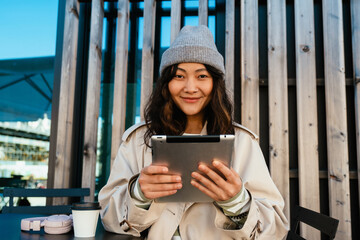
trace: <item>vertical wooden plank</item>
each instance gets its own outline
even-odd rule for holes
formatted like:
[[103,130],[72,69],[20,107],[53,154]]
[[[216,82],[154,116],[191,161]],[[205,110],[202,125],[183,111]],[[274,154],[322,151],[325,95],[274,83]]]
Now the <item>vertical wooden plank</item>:
[[284,212],[288,219],[290,219],[289,208],[290,199],[289,192],[289,145],[288,122],[288,102],[287,69],[286,34],[286,17],[285,0],[271,0],[267,2],[268,26],[268,52],[269,102],[269,128],[270,162],[270,171],[274,181],[285,200],[285,207]]
[[225,30],[226,34],[225,39],[225,73],[226,77],[225,78],[227,91],[228,91],[230,99],[234,104],[234,81],[235,75],[234,77],[235,69],[234,71],[235,55],[235,49],[234,51],[235,45],[235,1],[233,0],[226,0],[226,23]]
[[[54,178],[54,183],[53,188],[66,188],[70,187],[70,177],[71,157],[73,120],[74,100],[76,68],[76,63],[79,20],[79,4],[77,0],[66,0],[64,32],[63,47],[61,69],[61,77],[59,99],[58,126],[56,132],[56,145],[55,168],[53,173],[48,173],[48,178]],[[63,198],[57,198],[52,202],[55,204],[66,204],[67,199]]]
[[342,4],[341,0],[326,0],[322,2],[323,13],[324,55],[325,81],[326,121],[328,161],[329,197],[330,215],[340,220],[336,239],[351,239],[351,226],[350,203],[348,153],[347,132],[345,78],[344,46],[343,33]]
[[350,202],[349,177],[348,152],[347,133],[345,77],[344,45],[343,34],[342,4],[341,0],[327,0],[322,2],[323,13],[324,53],[325,81],[326,119],[328,159],[329,195],[330,216],[340,220],[336,239],[351,239],[351,225]]
[[144,21],[143,40],[142,59],[141,82],[141,93],[140,112],[141,120],[144,120],[144,109],[152,91],[153,87],[154,60],[154,49],[155,27],[156,5],[156,0],[144,0]]
[[88,76],[87,85],[86,106],[85,119],[83,159],[82,176],[82,188],[90,188],[90,196],[85,197],[85,201],[94,201],[95,189],[96,165],[97,139],[98,120],[100,99],[100,88],[102,64],[102,37],[103,29],[104,7],[104,0],[92,0],[91,11],[90,41],[89,48]]
[[[64,33],[66,1],[59,1],[58,8],[57,26],[56,43],[56,49],[54,63],[54,73],[53,88],[52,103],[51,120],[50,143],[49,153],[47,182],[46,187],[49,188],[54,188],[54,173],[56,165],[56,155],[57,133],[59,106],[60,97],[61,69],[63,47]],[[53,200],[49,198],[46,201],[46,205],[51,205]]]
[[171,38],[170,36],[171,43],[172,43],[178,34],[179,30],[180,32],[181,20],[181,0],[172,0],[171,3]]
[[[353,61],[354,82],[355,100],[355,105],[356,131],[357,153],[357,166],[359,194],[359,202],[360,200],[360,95],[359,97],[360,91],[360,13],[360,0],[351,0],[351,11],[352,33],[352,39]],[[358,213],[360,216],[360,208]]]
[[121,143],[121,137],[125,129],[126,105],[127,79],[128,53],[128,45],[129,23],[129,0],[119,0],[118,3],[117,31],[116,45],[115,68],[114,82],[113,113],[112,137],[111,150],[111,167],[116,155],[119,147]]
[[259,61],[258,44],[259,46],[258,37],[258,1],[252,1],[242,0],[241,3],[241,123],[254,132],[259,135],[260,131],[259,130]]
[[199,7],[198,11],[199,19],[199,25],[203,25],[208,26],[208,0],[199,0]]
[[[297,114],[298,154],[299,178],[299,185],[300,205],[320,213],[319,173],[318,150],[318,133],[316,81],[315,47],[314,26],[314,11],[313,0],[295,0],[295,40],[296,44],[295,48],[296,54],[296,82]],[[301,235],[306,239],[320,239],[320,232],[305,224],[301,224]]]

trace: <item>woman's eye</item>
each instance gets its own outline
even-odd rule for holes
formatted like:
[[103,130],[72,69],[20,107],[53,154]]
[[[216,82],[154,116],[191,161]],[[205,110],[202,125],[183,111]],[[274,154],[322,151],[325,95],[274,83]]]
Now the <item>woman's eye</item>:
[[207,78],[207,75],[202,74],[204,75],[199,75],[199,78],[203,79],[201,78]]
[[182,79],[184,77],[181,75],[175,75],[175,78]]

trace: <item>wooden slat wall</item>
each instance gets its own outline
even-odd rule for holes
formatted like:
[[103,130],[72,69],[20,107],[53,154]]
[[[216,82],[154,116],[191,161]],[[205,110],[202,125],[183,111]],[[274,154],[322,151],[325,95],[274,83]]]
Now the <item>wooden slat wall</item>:
[[269,102],[269,125],[270,171],[272,177],[274,181],[285,200],[285,205],[284,212],[289,220],[290,214],[289,207],[290,203],[289,172],[289,141],[288,118],[288,97],[287,74],[286,30],[286,12],[284,0],[272,0],[267,2],[268,30],[268,72],[269,84],[268,88]]
[[[299,185],[300,205],[320,213],[319,184],[319,167],[318,144],[318,127],[317,110],[316,77],[315,47],[314,26],[314,13],[313,0],[295,0],[295,23],[296,79],[297,115],[298,153]],[[304,224],[301,227],[302,236],[306,239],[320,239],[320,232]]]
[[115,64],[114,86],[113,109],[113,119],[118,119],[115,121],[113,121],[112,130],[111,155],[111,166],[115,158],[119,147],[121,143],[121,137],[125,129],[126,102],[127,82],[128,54],[128,45],[129,23],[129,0],[119,0],[118,3],[117,33]]
[[[285,213],[288,219],[290,215],[289,202],[289,143],[288,118],[288,81],[296,85],[297,105],[297,117],[300,205],[319,211],[319,203],[320,199],[319,186],[317,111],[317,96],[316,87],[322,80],[316,79],[315,58],[313,0],[294,0],[295,20],[296,82],[287,76],[287,55],[285,5],[286,0],[267,0],[268,42],[268,69],[270,172],[285,200]],[[351,227],[349,178],[346,107],[342,5],[341,0],[322,0],[324,45],[325,89],[329,194],[329,205],[330,215],[340,220],[337,239],[351,239]],[[235,0],[226,0],[226,18],[225,55],[227,87],[231,94],[238,94],[235,89],[236,81],[241,81],[241,103],[235,103],[236,107],[241,109],[242,124],[259,134],[260,119],[259,114],[259,78],[258,1],[241,0],[240,11],[240,26],[235,26]],[[49,179],[53,178],[55,187],[68,187],[70,165],[75,74],[78,28],[78,15],[79,3],[74,0],[67,0],[66,7],[63,56],[59,106],[59,115],[56,144],[55,172],[49,172]],[[83,183],[94,179],[96,136],[88,129],[96,129],[95,123],[98,113],[99,67],[101,63],[101,24],[103,0],[93,0],[94,25],[100,26],[92,26],[89,61],[88,97],[95,96],[87,101],[84,158]],[[114,99],[111,161],[115,158],[125,126],[129,17],[129,1],[118,0],[118,14],[114,90]],[[154,67],[154,42],[155,28],[156,0],[145,0],[141,87],[141,118],[143,119],[144,106],[152,90]],[[360,165],[360,112],[359,83],[360,73],[360,1],[351,0],[354,81],[358,160],[358,180]],[[175,38],[181,26],[181,0],[173,0],[171,12],[171,42]],[[235,30],[240,27],[241,79],[235,79],[234,74],[236,67],[234,45],[235,41]],[[199,1],[199,24],[203,24],[208,17],[207,2]],[[302,227],[302,236],[319,240],[319,234],[315,234],[311,229]],[[205,10],[200,9],[205,4]],[[87,163],[92,165],[89,169]]]
[[225,25],[226,23],[225,29],[226,27],[225,44],[225,75],[226,87],[228,91],[230,99],[234,104],[234,95],[235,71],[235,50],[234,52],[235,44],[235,1],[233,0],[226,0],[226,18]]
[[[53,164],[55,165],[54,172],[48,172],[48,179],[52,179],[53,185],[47,187],[52,188],[66,188],[70,187],[71,149],[72,151],[73,127],[73,119],[75,82],[77,47],[78,34],[79,12],[79,4],[77,0],[66,0],[65,17],[63,47],[61,70],[60,95],[59,97],[58,120],[56,135],[56,144],[55,148],[56,154]],[[67,199],[63,198],[57,198],[52,202],[55,204],[66,204]]]
[[326,115],[327,148],[328,154],[329,207],[331,216],[340,220],[336,239],[346,240],[351,238],[350,192],[349,185],[348,145],[347,138],[348,136],[347,132],[345,78],[344,44],[343,35],[343,27],[342,4],[341,0],[322,1],[323,21],[324,49],[325,87]]
[[154,60],[154,49],[155,27],[156,4],[156,0],[144,0],[144,20],[143,43],[142,55],[141,86],[141,93],[140,112],[141,120],[144,120],[144,113],[145,105],[152,91],[153,87]]
[[104,7],[104,0],[93,0],[91,8],[91,17],[90,38],[88,72],[86,106],[85,119],[84,142],[83,167],[82,170],[82,188],[90,188],[90,196],[85,197],[85,201],[94,201],[95,191],[96,154],[97,146],[97,138],[98,120],[100,100],[100,89],[102,65],[102,37],[103,29]]
[[254,132],[259,135],[260,131],[259,126],[260,122],[259,111],[259,73],[258,32],[258,1],[252,1],[242,0],[241,3],[241,51],[241,103],[241,123]]
[[199,16],[199,25],[203,25],[208,26],[208,0],[199,0],[199,10],[198,8]]
[[[360,186],[360,95],[359,97],[360,91],[360,13],[360,1],[356,0],[351,0],[351,10],[352,32],[352,39],[353,61],[354,82],[355,98],[355,117],[356,131],[357,153],[357,168],[358,186]],[[359,202],[360,200],[360,188],[359,190]],[[360,216],[360,207],[358,213]]]

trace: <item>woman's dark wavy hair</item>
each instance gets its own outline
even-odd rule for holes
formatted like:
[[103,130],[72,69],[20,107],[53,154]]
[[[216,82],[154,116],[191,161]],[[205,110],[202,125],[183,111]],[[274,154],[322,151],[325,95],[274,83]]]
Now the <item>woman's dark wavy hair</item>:
[[[168,87],[168,83],[172,80],[176,73],[178,67],[177,63],[164,69],[146,106],[144,114],[146,124],[148,128],[144,136],[145,143],[149,146],[149,140],[151,136],[156,134],[171,135],[182,135],[185,130],[187,122],[187,116],[180,110],[172,99]],[[232,123],[232,105],[226,92],[224,76],[220,71],[213,67],[208,65],[204,65],[212,77],[213,79],[213,89],[211,95],[211,100],[205,108],[204,121],[207,121],[207,132],[209,135],[220,134],[234,134],[234,129]]]

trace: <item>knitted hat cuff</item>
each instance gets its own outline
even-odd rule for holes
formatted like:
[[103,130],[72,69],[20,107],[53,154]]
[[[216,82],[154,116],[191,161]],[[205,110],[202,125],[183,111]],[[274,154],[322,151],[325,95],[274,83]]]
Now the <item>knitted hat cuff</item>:
[[162,60],[160,68],[160,74],[167,67],[175,64],[182,63],[192,63],[190,62],[206,64],[211,66],[221,71],[225,75],[224,61],[222,56],[219,52],[205,46],[193,45],[179,46],[167,49],[162,56]]

